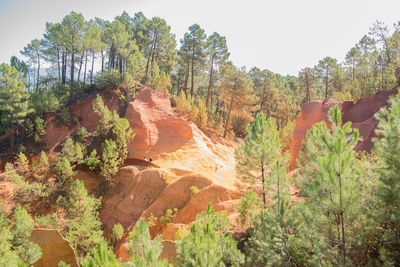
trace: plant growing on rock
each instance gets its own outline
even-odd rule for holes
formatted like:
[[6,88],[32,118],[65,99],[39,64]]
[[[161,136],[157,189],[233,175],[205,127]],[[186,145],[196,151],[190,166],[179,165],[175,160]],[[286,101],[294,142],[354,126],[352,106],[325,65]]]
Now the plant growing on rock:
[[171,220],[174,215],[176,215],[176,214],[178,210],[179,209],[176,208],[172,209],[167,209],[165,215],[164,215],[160,218],[160,222],[165,225],[167,225]]

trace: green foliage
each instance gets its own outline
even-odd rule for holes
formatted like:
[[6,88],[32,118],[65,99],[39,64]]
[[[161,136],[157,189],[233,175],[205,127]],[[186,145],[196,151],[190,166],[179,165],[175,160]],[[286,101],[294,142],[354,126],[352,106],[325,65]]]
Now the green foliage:
[[293,136],[296,123],[296,121],[294,120],[289,120],[284,127],[279,130],[279,135],[281,142],[282,146],[282,150],[287,151],[289,150],[290,146]]
[[179,209],[176,208],[172,209],[167,209],[165,213],[165,215],[164,215],[160,218],[160,222],[165,225],[166,225],[171,222],[172,217],[175,216],[178,210]]
[[108,180],[111,181],[113,177],[117,174],[122,163],[120,158],[119,158],[117,145],[115,144],[117,143],[112,140],[105,140],[105,141],[102,146],[103,151],[102,158],[102,164],[100,167],[100,174]]
[[10,154],[13,155],[14,143],[14,136],[15,128],[18,124],[22,123],[27,115],[32,111],[29,107],[28,94],[25,89],[24,81],[20,81],[18,72],[15,68],[8,65],[3,62],[0,66],[0,114],[2,114],[2,119],[7,123],[10,130],[9,135],[11,140],[10,145]]
[[101,205],[101,199],[96,199],[89,196],[83,182],[76,180],[71,186],[68,197],[68,201],[63,202],[67,203],[65,208],[67,213],[67,218],[70,220],[66,228],[65,237],[69,240],[71,245],[80,257],[82,257],[88,253],[92,247],[95,247],[97,243],[104,242],[103,236],[102,238],[103,233],[101,229],[101,223],[98,217],[98,210]]
[[245,194],[241,199],[239,204],[235,206],[235,211],[239,213],[240,213],[240,222],[244,227],[250,226],[251,228],[251,220],[250,220],[255,214],[259,205],[260,200],[259,202],[258,196],[254,192],[250,190],[245,193]]
[[40,116],[45,112],[53,111],[57,111],[60,107],[61,106],[61,102],[57,96],[56,94],[56,90],[47,90],[43,88],[39,88],[39,90],[37,90],[30,95],[30,105],[32,108],[36,116]]
[[180,110],[184,111],[188,113],[192,110],[192,100],[190,96],[186,97],[185,92],[183,91],[181,91],[178,99],[176,105],[177,105],[177,109]]
[[35,222],[35,227],[44,228],[58,229],[62,229],[62,227],[59,222],[60,222],[60,218],[58,217],[57,213],[53,213],[51,214],[40,216],[36,216],[34,220]]
[[206,211],[203,212],[196,217],[196,222],[191,225],[189,234],[182,239],[176,242],[177,254],[175,261],[178,266],[240,266],[244,261],[244,256],[237,248],[235,242],[227,231],[229,226],[229,220],[226,215],[219,212],[215,212],[212,208],[210,203]]
[[6,217],[3,211],[4,210],[0,210],[0,266],[16,266],[18,257],[16,254],[15,250],[12,249],[12,246],[11,241],[13,238],[10,227],[10,222]]
[[105,139],[105,141],[102,146],[103,151],[102,160],[103,164],[101,167],[101,172],[103,176],[109,180],[117,173],[120,167],[125,161],[128,155],[127,143],[128,143],[134,138],[134,134],[127,119],[119,117],[118,113],[115,111],[111,112],[105,105],[101,96],[98,95],[93,104],[93,109],[96,114],[99,115],[99,120],[97,124],[97,131],[100,136]]
[[79,128],[75,133],[75,134],[79,139],[82,142],[85,138],[89,136],[90,134],[87,129],[83,126]]
[[124,229],[122,225],[119,223],[115,224],[114,225],[112,231],[112,238],[114,243],[120,239],[124,233]]
[[58,159],[54,169],[55,174],[57,183],[61,190],[65,192],[68,188],[69,186],[72,182],[73,178],[76,174],[68,159],[63,157]]
[[98,156],[97,157],[97,152],[95,148],[91,153],[90,156],[84,159],[83,163],[89,167],[89,169],[93,171],[95,168],[101,164],[101,162]]
[[148,224],[147,224],[146,220],[141,220],[136,224],[134,229],[129,233],[128,239],[127,252],[131,255],[131,259],[130,263],[134,266],[157,266],[155,267],[169,266],[167,259],[161,260],[158,259],[162,251],[162,244],[160,235],[156,236],[152,241],[150,236]]
[[65,142],[62,150],[58,157],[59,158],[64,158],[68,160],[70,164],[74,167],[82,163],[83,158],[85,153],[85,149],[83,145],[81,143],[72,141],[72,138],[68,137]]
[[279,139],[278,132],[270,119],[266,120],[264,113],[258,113],[255,120],[250,124],[248,125],[247,130],[246,142],[238,147],[235,153],[237,164],[236,166],[238,175],[238,183],[237,185],[239,189],[247,188],[249,185],[253,185],[256,181],[261,179],[264,206],[266,205],[265,192],[265,182],[267,173],[267,169],[271,167],[274,162],[281,156],[281,147]]
[[20,152],[17,158],[18,169],[18,173],[19,173],[24,176],[29,170],[29,163],[27,158],[24,153]]
[[32,232],[34,223],[32,219],[24,208],[18,206],[15,211],[13,217],[13,227],[11,228],[11,232],[12,236],[11,243],[13,247],[18,255],[19,259],[25,264],[31,265],[37,261],[42,255],[39,245],[29,241],[29,238]]
[[40,159],[39,161],[37,174],[42,178],[46,176],[49,173],[50,169],[49,161],[47,156],[45,152],[43,151],[42,150]]
[[118,262],[115,255],[111,249],[109,248],[105,242],[101,242],[91,249],[87,257],[82,261],[81,266],[84,267],[98,267],[102,266],[107,267],[114,267],[123,266],[122,264]]
[[379,178],[380,182],[376,192],[378,198],[382,201],[383,207],[382,211],[379,215],[380,219],[385,226],[383,228],[383,239],[385,255],[386,260],[390,260],[398,264],[400,261],[400,243],[397,232],[398,234],[400,231],[400,175],[400,93],[389,99],[390,108],[382,108],[376,116],[379,122],[376,132],[380,138],[375,140],[375,151],[378,158],[376,172]]
[[121,87],[121,85],[124,81],[124,77],[118,70],[112,69],[113,70],[106,71],[99,74],[95,77],[95,81],[98,88],[103,89],[105,89],[111,93],[112,93],[117,89]]
[[304,231],[304,238],[309,241],[310,248],[312,255],[312,262],[316,264],[345,264],[349,259],[349,248],[352,244],[348,237],[353,228],[358,214],[357,210],[359,201],[358,189],[359,189],[358,171],[355,167],[355,154],[354,149],[360,139],[358,129],[351,129],[351,121],[342,125],[341,111],[339,105],[330,109],[328,117],[332,127],[331,131],[325,122],[317,123],[312,129],[307,132],[307,143],[304,143],[299,160],[300,174],[303,179],[302,186],[302,193],[308,198],[304,201],[302,216]]
[[295,219],[295,215],[290,205],[290,185],[285,177],[286,173],[279,160],[274,165],[270,175],[271,180],[267,180],[268,186],[268,203],[269,205],[267,209],[262,209],[260,213],[252,219],[253,228],[250,229],[250,237],[247,245],[248,255],[247,262],[249,266],[278,266],[293,265],[291,247],[291,242],[294,237],[292,230],[296,228]]

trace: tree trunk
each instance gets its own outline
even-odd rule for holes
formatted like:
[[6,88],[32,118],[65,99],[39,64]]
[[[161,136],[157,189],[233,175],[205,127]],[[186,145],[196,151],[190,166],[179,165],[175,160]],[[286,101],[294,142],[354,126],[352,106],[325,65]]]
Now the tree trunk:
[[11,132],[10,141],[10,160],[13,161],[13,157],[14,141],[14,136],[15,132],[14,125],[13,117],[13,113],[11,113],[11,119],[10,117],[11,123],[10,127]]
[[232,96],[231,101],[228,112],[225,123],[224,135],[223,136],[225,139],[227,131],[230,117],[232,107],[234,98]]
[[58,75],[58,79],[59,83],[61,81],[60,70],[60,52],[58,47],[57,50],[57,65]]
[[[105,52],[101,51],[102,63],[101,70],[102,74],[104,70],[104,53]],[[93,76],[93,73],[92,74]]]
[[40,58],[39,54],[37,55],[38,61],[38,65],[37,74],[37,78],[36,91],[38,91],[40,79]]
[[328,76],[326,76],[325,81],[325,88],[326,86],[325,93],[325,98],[329,97],[328,96]]
[[80,83],[80,76],[83,63],[84,52],[83,52],[80,59],[80,64],[78,74],[77,85],[76,92],[76,96],[78,96],[79,89]]
[[264,171],[265,173],[264,166],[262,163],[262,192],[263,198],[264,208],[265,210],[267,206],[266,205],[266,198],[264,185],[265,183]]
[[72,103],[73,96],[73,92],[74,78],[74,53],[72,53],[71,58],[71,74],[70,89],[70,93],[69,102]]
[[152,43],[151,48],[149,52],[148,58],[147,60],[145,72],[145,76],[144,81],[147,82],[148,76],[149,66],[150,60],[152,57],[154,47],[154,43],[155,39]]
[[191,97],[193,97],[194,89],[194,65],[195,49],[196,47],[194,42],[193,46],[192,59],[191,78]]
[[119,60],[119,69],[121,75],[123,71],[122,63],[122,59],[120,55]]
[[181,70],[179,70],[178,75],[177,90],[177,96],[181,95],[180,94],[180,90],[181,90],[180,86],[181,80]]
[[85,85],[86,81],[86,77],[87,65],[88,54],[88,51],[86,51],[85,61],[84,74],[84,78],[83,82]]
[[189,78],[190,66],[190,62],[188,58],[187,65],[187,69],[185,81],[184,91],[187,98],[188,79]]
[[[93,74],[94,76],[93,72],[94,68],[95,52],[93,50],[92,53],[92,64],[91,71],[91,75],[90,82],[92,86],[93,83]],[[103,62],[102,63],[103,65]],[[103,66],[102,67],[103,69]]]
[[210,75],[208,89],[206,101],[206,108],[208,108],[208,106],[210,95],[212,84],[213,69],[214,55],[213,53],[211,63]]
[[63,53],[62,60],[62,84],[65,84],[66,82],[66,77],[67,61],[67,55],[64,51]]

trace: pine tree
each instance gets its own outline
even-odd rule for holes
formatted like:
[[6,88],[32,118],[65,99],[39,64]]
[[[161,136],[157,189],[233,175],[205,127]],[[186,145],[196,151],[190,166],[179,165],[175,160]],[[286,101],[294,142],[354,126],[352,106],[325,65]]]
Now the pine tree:
[[320,264],[324,261],[340,265],[348,263],[350,243],[348,243],[349,233],[357,216],[359,182],[355,165],[355,154],[354,149],[360,139],[358,129],[351,129],[351,121],[342,125],[342,117],[340,107],[337,105],[329,110],[329,120],[332,129],[329,129],[325,122],[317,123],[312,129],[307,132],[307,143],[303,143],[303,147],[298,161],[302,180],[302,192],[307,198],[301,213],[303,217],[306,237],[313,244],[311,249],[314,256],[314,260]]
[[227,132],[230,121],[231,113],[235,112],[237,116],[240,116],[245,118],[249,118],[247,112],[254,103],[254,99],[252,95],[252,84],[251,80],[246,77],[246,73],[242,70],[237,69],[234,65],[230,63],[226,63],[222,68],[222,79],[219,90],[220,96],[220,101],[225,104],[228,108],[225,120],[224,135],[222,136],[226,137]]
[[116,257],[113,251],[107,246],[106,242],[101,242],[96,245],[96,247],[92,248],[88,255],[83,261],[81,265],[83,267],[95,267],[99,266],[106,267],[114,267],[125,266],[119,262]]
[[13,159],[14,146],[14,142],[15,132],[17,124],[22,123],[24,119],[31,111],[28,106],[28,94],[25,89],[24,81],[21,81],[17,70],[4,63],[0,64],[0,110],[4,115],[9,124],[10,134],[10,158]]
[[287,179],[285,170],[279,161],[274,163],[270,176],[271,179],[267,180],[268,188],[268,201],[269,205],[267,209],[262,209],[260,213],[255,216],[252,220],[253,227],[250,230],[250,237],[247,246],[249,255],[248,262],[249,266],[282,266],[290,266],[294,264],[291,258],[291,248],[290,243],[293,238],[293,231],[296,227],[294,218],[294,214],[290,200],[290,184]]
[[148,225],[146,220],[140,220],[135,226],[133,230],[129,233],[128,240],[127,250],[131,257],[130,263],[134,266],[154,266],[156,267],[171,266],[166,259],[160,260],[158,259],[162,251],[162,244],[160,235],[156,236],[152,241],[151,239]]
[[257,180],[261,180],[263,199],[264,206],[266,206],[266,199],[265,194],[266,190],[265,185],[266,177],[269,169],[276,160],[278,160],[281,154],[281,147],[277,130],[272,123],[270,119],[267,120],[264,113],[261,112],[257,114],[256,118],[252,123],[248,125],[247,130],[246,142],[238,147],[235,153],[237,163],[238,183],[238,187],[245,186],[245,187],[249,184],[254,184]]
[[390,108],[382,108],[376,116],[379,122],[376,132],[379,137],[374,140],[375,150],[378,159],[376,171],[380,181],[379,187],[377,191],[377,195],[383,204],[383,208],[379,216],[383,226],[383,242],[387,250],[386,255],[387,260],[392,260],[394,265],[400,264],[400,175],[400,93],[389,99]]
[[112,178],[117,174],[122,163],[118,155],[118,152],[116,143],[112,140],[105,140],[105,141],[102,146],[103,151],[102,158],[102,164],[100,167],[101,171],[101,175],[107,179],[107,180],[111,181]]
[[37,261],[42,255],[39,245],[29,241],[30,236],[33,230],[34,224],[33,220],[25,209],[18,205],[14,213],[13,220],[13,227],[11,228],[11,232],[13,236],[11,243],[13,247],[17,253],[20,259],[26,264],[31,265]]
[[212,266],[241,266],[244,260],[244,255],[237,249],[237,245],[228,232],[229,220],[226,215],[219,212],[215,212],[212,208],[210,203],[206,211],[204,211],[196,217],[196,222],[191,225],[189,234],[176,243],[177,251],[177,256],[175,260],[178,266],[197,266],[201,267]]
[[[100,242],[105,242],[102,236],[101,223],[98,217],[98,210],[101,205],[101,199],[97,199],[89,196],[83,183],[78,179],[71,185],[68,197],[68,202],[64,201],[68,219],[70,220],[67,226],[65,236],[70,242],[72,246],[80,257],[85,255]],[[59,203],[64,202],[60,200]]]

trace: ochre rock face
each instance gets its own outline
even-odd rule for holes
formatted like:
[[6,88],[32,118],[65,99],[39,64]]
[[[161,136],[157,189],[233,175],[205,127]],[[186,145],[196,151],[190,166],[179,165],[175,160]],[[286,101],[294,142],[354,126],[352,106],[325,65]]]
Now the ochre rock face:
[[78,267],[76,256],[74,251],[67,240],[63,238],[59,231],[54,229],[43,229],[39,228],[33,230],[31,235],[30,240],[40,246],[42,251],[42,255],[40,259],[32,266],[37,267],[57,267],[60,261],[63,261],[68,264],[72,267]]
[[304,141],[306,136],[306,132],[314,126],[318,122],[327,120],[327,114],[330,108],[335,105],[341,103],[331,99],[327,99],[323,101],[318,100],[308,103],[302,106],[300,114],[296,121],[296,124],[290,146],[290,160],[289,169],[291,170],[296,167],[296,160],[299,155],[302,146],[302,142]]
[[139,172],[134,166],[127,166],[122,168],[118,174],[114,179],[114,186],[112,194],[107,195],[104,197],[103,206],[99,216],[104,226],[104,234],[111,238],[112,228],[114,224],[119,223],[125,228],[129,227],[131,224],[136,223],[143,213],[159,196],[167,185],[163,177],[163,172],[157,169],[150,169]]
[[[90,130],[96,129],[96,124],[99,118],[97,114],[93,110],[93,102],[96,98],[97,95],[93,95],[82,101],[75,103],[69,107],[69,112],[74,116],[78,117],[80,120],[80,124]],[[112,111],[114,110],[118,112],[119,111],[118,96],[102,92],[98,94],[102,97],[102,98],[105,105]]]
[[375,135],[374,132],[378,123],[374,116],[379,110],[381,108],[388,105],[388,100],[389,96],[396,94],[397,90],[391,90],[387,91],[381,91],[374,95],[364,97],[355,102],[351,101],[337,102],[331,99],[327,99],[324,101],[317,100],[306,104],[302,106],[300,114],[296,121],[296,124],[290,147],[290,162],[289,169],[292,170],[296,168],[296,160],[299,155],[307,130],[311,129],[317,122],[326,121],[329,108],[336,104],[341,105],[343,124],[351,120],[353,128],[359,128],[360,136],[364,139],[358,143],[355,149],[358,151],[364,150],[370,152],[373,146],[372,139]]
[[143,158],[150,154],[153,158],[162,153],[175,151],[186,143],[193,137],[192,129],[186,120],[176,117],[173,113],[168,95],[159,91],[143,88],[137,94],[136,99],[128,104],[127,112],[125,116],[128,120],[136,135],[133,141],[128,145],[129,155],[130,158]]

